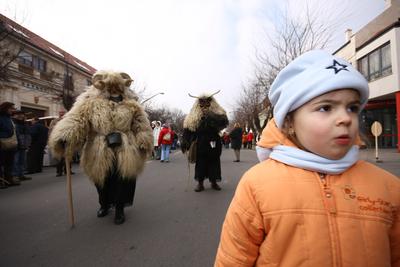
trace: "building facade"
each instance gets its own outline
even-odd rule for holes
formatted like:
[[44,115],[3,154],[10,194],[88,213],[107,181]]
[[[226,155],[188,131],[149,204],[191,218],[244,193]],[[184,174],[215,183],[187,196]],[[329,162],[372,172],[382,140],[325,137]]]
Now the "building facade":
[[88,84],[90,85],[92,75],[95,73],[96,69],[49,42],[10,19],[0,14],[0,102],[9,101],[15,103],[17,108],[27,112],[31,117],[58,116],[59,111],[66,110],[70,108],[76,96],[80,94]]
[[375,142],[370,129],[373,122],[377,121],[381,123],[383,131],[381,136],[378,138],[379,146],[386,148],[397,148],[400,153],[400,72],[399,68],[400,60],[400,0],[386,0],[386,7],[384,11],[360,30],[354,34],[349,30],[346,31],[346,43],[333,53],[336,55],[346,59],[362,73],[369,83],[370,91],[370,96],[369,101],[365,109],[361,115],[361,123],[362,131],[371,144]]

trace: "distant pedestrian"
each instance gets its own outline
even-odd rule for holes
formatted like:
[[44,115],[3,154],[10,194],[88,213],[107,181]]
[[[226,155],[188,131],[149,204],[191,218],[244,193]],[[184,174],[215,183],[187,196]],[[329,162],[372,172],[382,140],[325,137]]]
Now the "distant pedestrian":
[[369,92],[367,80],[351,64],[324,51],[310,51],[295,59],[279,73],[269,90],[269,99],[273,107],[274,119],[270,120],[263,131],[259,146],[269,152],[267,159],[248,170],[241,179],[226,215],[214,267],[247,266],[379,266],[400,266],[400,180],[395,176],[366,161],[360,160],[358,146],[359,114],[368,101]]
[[39,117],[33,117],[33,124],[30,128],[31,138],[31,145],[27,153],[27,173],[29,174],[38,173],[42,172],[43,164],[44,150],[47,144],[48,134],[48,128],[43,124],[44,123],[37,118]]
[[153,134],[154,152],[155,158],[156,160],[160,160],[161,156],[161,147],[159,147],[159,143],[158,142],[161,129],[161,121],[156,121],[155,124],[155,126],[153,130]]
[[26,166],[26,150],[30,147],[31,141],[30,127],[25,120],[25,112],[19,110],[14,112],[13,116],[17,137],[18,144],[14,159],[13,170],[13,176],[18,178],[20,181],[27,180],[31,180],[32,178],[24,175],[25,170]]
[[252,130],[250,130],[247,135],[247,147],[248,149],[252,149],[252,145],[254,137]]
[[224,132],[222,137],[223,143],[225,148],[228,149],[230,144],[230,138],[228,133],[226,132]]
[[[65,157],[61,157],[61,158],[57,160],[56,167],[56,177],[59,177],[67,174],[66,168],[66,164]],[[50,135],[52,130],[59,121],[64,117],[65,113],[65,111],[64,110],[60,110],[59,113],[59,117],[53,120],[52,121],[49,126],[49,135]],[[72,170],[72,164],[70,161],[71,174],[75,174],[74,173]]]
[[234,162],[240,162],[240,150],[242,146],[242,135],[243,131],[239,123],[236,122],[234,125],[234,129],[230,132],[229,136],[231,141],[231,148],[234,150],[235,158]]
[[8,102],[3,102],[0,106],[0,188],[7,188],[8,185],[12,186],[21,184],[18,178],[13,177],[12,173],[15,154],[17,150],[17,138],[16,133],[15,126],[11,118],[11,116],[15,110],[14,103]]
[[246,149],[247,147],[247,141],[248,143],[247,137],[247,133],[245,130],[242,135],[242,145],[243,149]]
[[[151,123],[152,135],[156,126],[156,121],[152,121]],[[152,152],[151,157],[152,159],[156,159],[155,149],[153,149]],[[156,147],[154,146],[153,146],[154,148]]]
[[164,124],[160,132],[158,142],[158,146],[161,147],[161,162],[169,162],[169,159],[170,151],[173,140],[174,137],[172,132],[168,125],[169,124]]
[[170,124],[170,128],[172,135],[172,139],[171,150],[176,150],[178,139],[178,137],[176,133],[171,126]]

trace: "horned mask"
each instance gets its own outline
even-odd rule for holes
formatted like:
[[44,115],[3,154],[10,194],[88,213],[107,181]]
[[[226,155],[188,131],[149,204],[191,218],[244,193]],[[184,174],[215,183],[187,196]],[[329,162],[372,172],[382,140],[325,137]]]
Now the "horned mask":
[[220,91],[219,89],[218,91],[210,95],[208,95],[194,96],[189,93],[189,96],[195,98],[197,98],[197,103],[195,103],[195,105],[197,104],[201,109],[202,111],[207,110],[211,107],[213,100],[215,103],[215,98],[214,100],[213,96],[219,93]]
[[194,96],[189,93],[189,96],[197,99],[193,105],[192,109],[186,117],[184,121],[184,128],[187,128],[192,131],[195,131],[205,113],[212,114],[222,115],[226,115],[225,111],[218,103],[213,96],[220,92],[220,90],[212,94],[203,94],[199,96]]

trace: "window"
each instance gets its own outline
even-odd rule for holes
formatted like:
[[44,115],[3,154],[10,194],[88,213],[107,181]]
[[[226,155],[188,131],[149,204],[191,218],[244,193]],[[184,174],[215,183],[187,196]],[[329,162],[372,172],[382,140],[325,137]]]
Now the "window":
[[48,63],[44,60],[36,56],[34,56],[33,59],[33,67],[41,72],[46,72],[46,63]]
[[390,46],[391,45],[387,45],[383,47],[382,48],[382,75],[386,75],[391,74],[392,70],[391,65]]
[[390,43],[388,43],[373,51],[359,60],[358,61],[358,69],[364,76],[368,81],[372,81],[379,78],[392,74],[392,70],[390,50]]
[[32,67],[33,56],[30,54],[26,52],[22,51],[18,56],[18,61],[19,63],[27,66],[31,66]]
[[18,62],[26,66],[32,67],[35,69],[36,69],[41,72],[45,72],[47,63],[45,60],[39,57],[23,51],[23,52],[20,53],[18,57]]

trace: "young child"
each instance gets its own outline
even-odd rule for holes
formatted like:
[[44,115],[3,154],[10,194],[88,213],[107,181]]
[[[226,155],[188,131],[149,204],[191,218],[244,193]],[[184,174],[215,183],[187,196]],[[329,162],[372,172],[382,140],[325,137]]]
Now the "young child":
[[274,109],[274,119],[270,121],[263,133],[262,146],[270,150],[268,158],[246,172],[240,182],[227,213],[216,258],[215,266],[394,266],[400,266],[400,180],[393,175],[369,163],[359,160],[357,143],[359,126],[358,115],[368,99],[369,91],[367,82],[350,64],[323,51],[310,51],[297,58],[280,72],[270,89],[269,97]]

